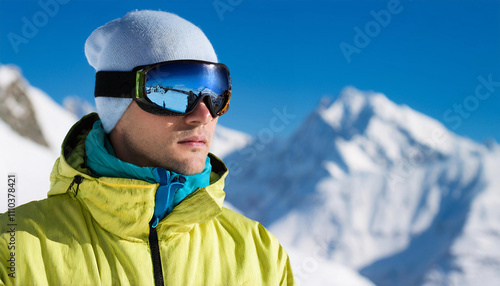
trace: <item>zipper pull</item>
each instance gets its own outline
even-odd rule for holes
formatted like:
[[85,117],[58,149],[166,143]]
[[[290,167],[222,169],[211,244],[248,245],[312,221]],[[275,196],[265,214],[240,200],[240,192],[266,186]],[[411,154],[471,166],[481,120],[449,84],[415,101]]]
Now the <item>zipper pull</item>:
[[[74,196],[72,197],[76,197],[77,195],[79,190],[79,186],[82,182],[83,181],[83,177],[79,175],[76,175],[68,188],[68,191],[72,190],[73,185],[76,183],[77,185],[75,192],[74,190]],[[71,193],[73,193],[72,191]]]
[[151,224],[151,228],[156,228],[159,222],[159,218],[155,217],[157,218],[153,218],[154,220],[155,221]]

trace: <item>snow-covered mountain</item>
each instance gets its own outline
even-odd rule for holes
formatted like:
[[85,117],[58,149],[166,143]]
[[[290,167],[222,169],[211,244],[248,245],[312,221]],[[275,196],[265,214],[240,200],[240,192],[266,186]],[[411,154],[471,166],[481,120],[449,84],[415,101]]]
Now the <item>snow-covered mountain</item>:
[[[17,192],[16,204],[19,205],[34,200],[45,198],[50,185],[49,178],[52,167],[60,152],[60,145],[67,131],[76,120],[75,116],[57,104],[42,91],[30,85],[22,76],[18,68],[14,66],[0,65],[0,139],[0,176],[7,179],[7,175],[13,173],[17,175]],[[4,200],[7,196],[7,184],[0,184],[1,199],[0,212],[7,211],[7,205]]]
[[[270,144],[245,164],[237,174],[229,176],[227,198],[234,206],[250,217],[262,222],[272,230],[288,250],[299,252],[305,258],[293,261],[298,268],[310,259],[309,272],[302,271],[304,285],[318,273],[321,265],[334,262],[354,268],[378,285],[500,285],[500,248],[495,246],[500,244],[500,153],[497,143],[490,144],[489,148],[453,134],[437,121],[407,107],[396,105],[381,93],[363,92],[348,86],[335,102],[325,99],[294,134],[285,143]],[[242,162],[248,159],[246,149],[226,156],[226,161]],[[255,148],[250,144],[247,149]]]

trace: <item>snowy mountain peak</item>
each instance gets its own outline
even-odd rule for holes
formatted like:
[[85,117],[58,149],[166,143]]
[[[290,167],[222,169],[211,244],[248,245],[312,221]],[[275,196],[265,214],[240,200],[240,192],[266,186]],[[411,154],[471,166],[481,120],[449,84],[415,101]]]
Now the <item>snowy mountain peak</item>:
[[[368,119],[365,117],[373,115],[374,107],[372,103],[374,102],[373,98],[377,96],[385,98],[385,96],[381,94],[376,94],[369,92],[363,92],[353,87],[345,87],[342,91],[337,99],[328,107],[319,108],[318,110],[321,117],[336,130],[347,127],[349,128],[359,120]],[[390,102],[387,99],[388,105]],[[324,102],[322,104],[324,107]]]
[[19,70],[16,66],[10,65],[0,65],[0,89],[4,89],[11,85],[14,82],[20,79],[21,75]]
[[62,141],[66,132],[76,120],[75,116],[63,108],[45,93],[37,88],[30,85],[22,75],[18,67],[11,65],[0,65],[0,120],[7,124],[15,133],[35,143],[44,147],[48,147],[54,154],[59,154]]
[[381,143],[383,149],[394,149],[388,140],[398,142],[407,142],[411,145],[418,145],[424,148],[432,148],[443,154],[449,154],[452,148],[449,144],[455,135],[448,131],[445,126],[436,120],[414,110],[405,105],[398,105],[387,98],[384,94],[370,91],[361,91],[353,87],[345,87],[339,96],[330,106],[317,108],[317,112],[320,118],[333,129],[337,137],[341,137],[345,140],[354,140],[364,137],[368,141]]
[[18,134],[34,142],[43,146],[48,146],[48,144],[37,121],[35,111],[32,103],[28,96],[28,88],[29,86],[22,76],[18,68],[14,66],[0,65],[0,119],[6,123]]

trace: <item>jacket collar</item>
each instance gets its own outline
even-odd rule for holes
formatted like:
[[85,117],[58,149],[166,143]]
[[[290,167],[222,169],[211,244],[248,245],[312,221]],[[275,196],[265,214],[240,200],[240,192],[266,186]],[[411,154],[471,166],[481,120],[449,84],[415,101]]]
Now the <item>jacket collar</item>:
[[[78,200],[100,227],[118,236],[128,240],[147,240],[149,233],[149,223],[154,213],[155,196],[158,185],[144,181],[131,179],[104,177],[96,178],[91,176],[85,165],[84,146],[85,138],[92,128],[93,123],[98,119],[98,115],[94,113],[84,117],[71,128],[62,145],[61,156],[57,159],[51,174],[51,189],[48,194],[49,197],[67,193],[74,199]],[[197,224],[204,223],[221,213],[224,196],[224,180],[228,172],[223,162],[214,155],[209,154],[212,166],[210,183],[208,187],[199,189],[188,196],[166,217],[158,224],[157,229],[160,239],[165,238],[175,233],[186,232],[190,230]]]

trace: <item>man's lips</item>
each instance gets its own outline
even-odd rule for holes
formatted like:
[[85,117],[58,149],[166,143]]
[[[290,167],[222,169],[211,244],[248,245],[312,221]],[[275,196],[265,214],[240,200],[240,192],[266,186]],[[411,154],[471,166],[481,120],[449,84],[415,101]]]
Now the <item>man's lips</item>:
[[184,138],[178,141],[178,145],[179,144],[192,147],[205,147],[207,142],[207,140],[205,136],[201,135],[194,135],[196,136],[192,136]]

